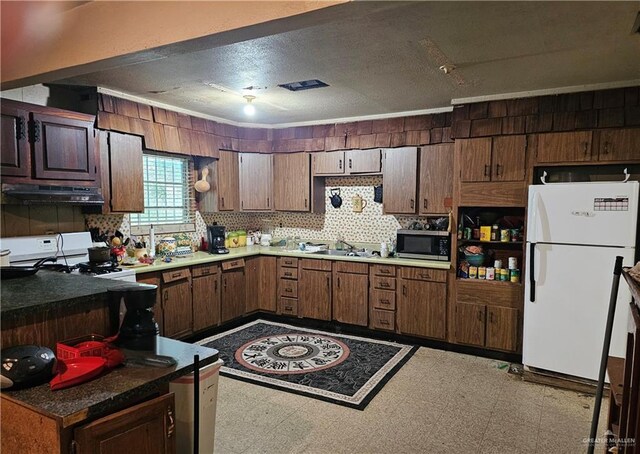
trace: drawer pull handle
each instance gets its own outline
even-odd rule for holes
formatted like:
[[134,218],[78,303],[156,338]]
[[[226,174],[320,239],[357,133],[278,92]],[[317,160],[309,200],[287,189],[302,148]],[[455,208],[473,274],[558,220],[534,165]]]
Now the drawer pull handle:
[[291,306],[285,306],[285,310],[290,311],[294,310],[293,309],[293,307]]
[[292,291],[292,289],[291,288],[287,288],[286,287],[285,292],[291,293]]
[[391,302],[387,299],[381,299],[380,302],[382,304],[389,305],[390,303]]
[[381,284],[380,282],[380,286],[386,288],[390,287],[390,284],[386,282],[382,282]]
[[380,320],[380,323],[383,325],[389,325],[389,321],[385,320]]
[[182,273],[173,273],[172,276],[172,278],[178,278],[182,276]]
[[285,272],[284,275],[288,277],[292,276],[292,273],[288,272]]
[[231,266],[235,266],[239,263],[236,261],[232,262],[230,262],[230,263]]
[[390,270],[386,269],[381,269],[380,272],[382,274],[390,274]]
[[421,273],[420,272],[419,277],[420,277],[424,279],[430,278],[430,275],[429,274]]

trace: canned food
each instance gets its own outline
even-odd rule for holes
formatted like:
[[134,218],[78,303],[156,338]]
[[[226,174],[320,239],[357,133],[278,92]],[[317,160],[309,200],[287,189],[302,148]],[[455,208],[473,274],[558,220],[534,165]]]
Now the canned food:
[[487,267],[486,270],[486,280],[495,280],[495,268],[491,267]]
[[471,228],[468,227],[464,229],[464,239],[468,239],[467,240],[471,239],[472,235],[472,231]]
[[501,268],[502,268],[502,260],[495,260],[494,264],[494,268],[497,270]]
[[511,229],[510,235],[511,233],[511,240],[512,242],[516,242],[519,241],[520,237],[519,238],[520,230],[518,229]]
[[510,230],[508,229],[502,229],[500,232],[500,241],[503,242],[509,242],[510,240]]
[[478,267],[478,279],[485,279],[486,277],[486,267],[482,266],[480,267]]
[[500,280],[503,281],[509,281],[509,270],[504,268],[501,268],[500,275]]
[[478,268],[475,266],[470,266],[469,269],[469,278],[473,279],[477,278],[478,272]]
[[511,270],[516,269],[518,268],[517,261],[517,257],[509,257],[508,260],[508,268]]
[[489,226],[481,226],[480,229],[480,241],[491,241],[491,227]]
[[511,269],[510,272],[510,282],[515,283],[519,283],[520,281],[520,270],[518,269]]

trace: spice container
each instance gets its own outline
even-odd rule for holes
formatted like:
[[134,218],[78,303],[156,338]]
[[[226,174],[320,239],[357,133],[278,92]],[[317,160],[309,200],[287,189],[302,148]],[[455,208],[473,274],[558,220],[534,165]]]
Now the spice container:
[[500,241],[503,242],[509,242],[510,240],[510,230],[508,229],[504,229],[500,230]]
[[499,226],[496,224],[494,224],[491,228],[491,234],[490,232],[491,241],[498,241],[499,239]]
[[478,279],[485,279],[486,277],[486,267],[482,266],[480,267],[478,267]]
[[509,257],[508,260],[508,269],[512,270],[518,268],[517,261],[517,257]]
[[502,260],[495,260],[494,263],[494,268],[496,269],[496,273],[498,269],[502,268]]
[[473,279],[477,278],[478,270],[479,269],[475,266],[470,266],[469,269],[469,278]]
[[495,280],[495,268],[491,267],[487,267],[486,270],[486,280]]

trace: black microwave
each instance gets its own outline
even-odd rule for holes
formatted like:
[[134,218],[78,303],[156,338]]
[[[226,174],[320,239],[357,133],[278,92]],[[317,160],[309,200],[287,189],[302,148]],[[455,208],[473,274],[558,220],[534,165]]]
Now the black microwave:
[[450,261],[451,243],[451,239],[450,232],[446,231],[424,230],[417,230],[399,229],[397,232],[397,241],[396,252],[399,257],[443,261]]

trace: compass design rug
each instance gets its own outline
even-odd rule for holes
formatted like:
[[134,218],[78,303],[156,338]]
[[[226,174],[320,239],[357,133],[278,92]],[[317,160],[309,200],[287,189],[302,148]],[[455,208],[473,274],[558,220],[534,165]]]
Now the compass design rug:
[[256,321],[202,340],[197,344],[217,349],[224,364],[220,371],[222,375],[362,410],[412,355],[419,347],[347,335],[340,335],[262,320]]

